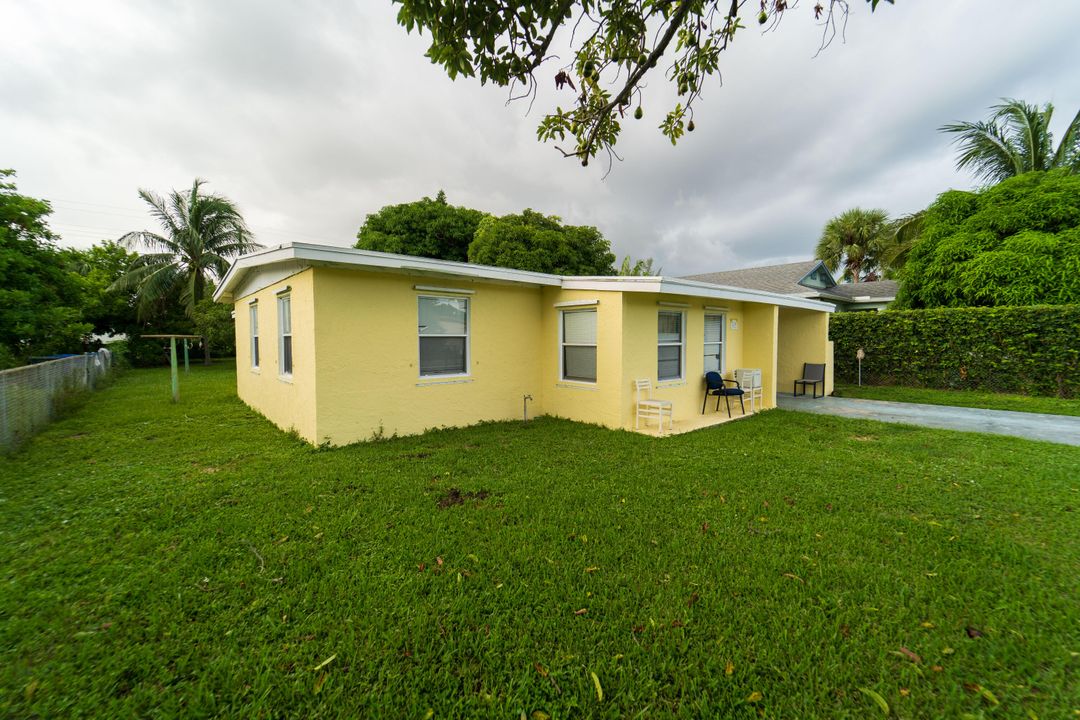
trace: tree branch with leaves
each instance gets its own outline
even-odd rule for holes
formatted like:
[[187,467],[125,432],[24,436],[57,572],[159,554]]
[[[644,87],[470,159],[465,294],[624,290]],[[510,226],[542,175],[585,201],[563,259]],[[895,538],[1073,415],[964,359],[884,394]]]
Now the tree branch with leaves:
[[[510,98],[535,100],[540,67],[559,59],[549,53],[560,32],[569,29],[570,61],[551,69],[557,91],[575,93],[544,116],[537,129],[538,140],[552,143],[565,156],[579,159],[583,166],[602,152],[616,159],[614,150],[627,114],[643,119],[646,79],[659,72],[677,90],[678,102],[663,116],[658,128],[673,144],[694,127],[694,107],[709,79],[720,74],[720,57],[746,25],[743,17],[754,9],[754,22],[767,32],[776,28],[784,15],[798,7],[799,0],[604,0],[528,0],[516,4],[501,0],[394,0],[399,5],[398,22],[409,31],[429,32],[432,40],[426,55],[452,77],[479,77],[481,82],[510,88]],[[846,21],[850,8],[848,0],[818,0],[808,11],[823,28],[822,48],[829,44]],[[864,0],[873,12],[883,0]],[[660,61],[669,56],[670,60],[662,69]]]

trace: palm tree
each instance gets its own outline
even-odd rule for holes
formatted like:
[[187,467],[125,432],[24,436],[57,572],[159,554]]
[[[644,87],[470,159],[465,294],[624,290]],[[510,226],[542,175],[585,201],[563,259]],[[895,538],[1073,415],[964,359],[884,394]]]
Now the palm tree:
[[889,219],[886,210],[853,208],[831,219],[824,228],[815,252],[815,257],[823,261],[833,270],[844,267],[843,279],[858,282],[876,277],[876,271],[880,269],[879,257],[882,246],[889,234]]
[[[203,299],[211,283],[227,271],[230,258],[259,248],[236,206],[224,196],[202,191],[205,180],[196,179],[187,193],[172,190],[167,199],[149,190],[139,189],[139,196],[148,204],[151,215],[161,224],[162,234],[146,230],[129,232],[118,241],[130,250],[144,245],[152,251],[138,256],[127,273],[113,284],[112,289],[120,291],[135,290],[139,315],[141,320],[177,296],[190,317],[196,303]],[[209,348],[204,342],[204,352],[209,360]]]
[[939,130],[956,136],[954,141],[960,152],[957,162],[958,171],[969,167],[976,177],[992,184],[1013,176],[1028,172],[1063,168],[1073,172],[1080,172],[1080,110],[1073,119],[1055,151],[1053,144],[1053,135],[1048,128],[1055,108],[1048,102],[1040,108],[1015,99],[1003,99],[1002,103],[991,108],[993,112],[988,120],[976,122],[961,122],[942,126]]
[[923,229],[926,210],[921,210],[895,219],[891,221],[888,232],[879,249],[879,262],[887,277],[891,277],[903,267],[911,251],[920,237]]

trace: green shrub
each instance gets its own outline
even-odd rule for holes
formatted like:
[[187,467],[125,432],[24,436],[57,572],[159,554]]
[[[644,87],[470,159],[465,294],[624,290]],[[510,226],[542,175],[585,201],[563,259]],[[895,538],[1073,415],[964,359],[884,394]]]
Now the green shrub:
[[977,308],[940,308],[936,309],[833,314],[830,324],[830,338],[834,343],[837,382],[854,382],[858,374],[857,350],[863,347],[862,375],[864,382],[900,386],[1001,391],[1068,398],[1080,397],[1080,305]]

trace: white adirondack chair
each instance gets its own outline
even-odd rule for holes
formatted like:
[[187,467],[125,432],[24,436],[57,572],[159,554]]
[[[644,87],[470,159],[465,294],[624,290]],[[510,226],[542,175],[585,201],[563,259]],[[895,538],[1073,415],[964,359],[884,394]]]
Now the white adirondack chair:
[[652,384],[649,378],[635,380],[635,386],[637,394],[635,429],[640,429],[640,422],[644,417],[647,426],[649,418],[656,418],[658,422],[659,432],[663,434],[663,422],[665,415],[668,419],[669,429],[673,429],[673,405],[671,401],[652,398]]

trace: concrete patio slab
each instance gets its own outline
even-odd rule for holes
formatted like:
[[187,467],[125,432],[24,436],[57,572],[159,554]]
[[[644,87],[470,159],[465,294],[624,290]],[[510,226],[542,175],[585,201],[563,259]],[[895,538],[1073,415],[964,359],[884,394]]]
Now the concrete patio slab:
[[1030,439],[1080,446],[1080,417],[935,405],[859,399],[853,398],[794,396],[787,394],[778,394],[777,401],[778,407],[795,411],[914,425],[933,428],[1015,436]]

